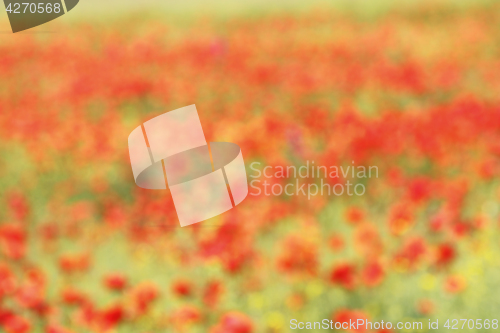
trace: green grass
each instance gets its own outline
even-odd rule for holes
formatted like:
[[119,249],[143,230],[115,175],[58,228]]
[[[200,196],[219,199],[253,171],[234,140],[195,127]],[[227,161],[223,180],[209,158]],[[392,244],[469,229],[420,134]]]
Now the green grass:
[[[494,0],[409,0],[396,2],[388,0],[365,1],[335,0],[311,0],[307,1],[295,0],[250,0],[246,1],[222,0],[212,0],[208,1],[194,0],[175,1],[145,0],[140,1],[130,0],[81,0],[75,9],[66,15],[44,25],[28,30],[32,32],[60,32],[61,25],[90,22],[114,26],[117,20],[128,19],[132,18],[139,21],[161,22],[168,25],[181,25],[202,20],[222,20],[253,17],[257,18],[270,15],[290,15],[313,11],[332,11],[366,19],[371,19],[379,17],[389,12],[415,12],[416,14],[429,11],[436,13],[441,9],[468,10],[494,3]],[[9,30],[7,14],[2,8],[0,12],[0,31],[5,33]]]

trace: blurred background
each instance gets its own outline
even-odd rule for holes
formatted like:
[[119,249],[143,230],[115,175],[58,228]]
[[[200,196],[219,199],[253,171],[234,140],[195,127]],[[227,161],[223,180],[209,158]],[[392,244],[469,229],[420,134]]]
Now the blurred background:
[[[499,264],[500,60],[500,3],[493,1],[246,1],[180,2],[82,0],[74,10],[55,21],[12,35],[5,11],[1,10],[0,19],[0,328],[7,333],[44,332],[199,332],[226,333],[290,332],[290,320],[305,321],[368,319],[372,321],[420,321],[427,332],[428,319],[439,320],[441,329],[447,319],[500,320]],[[142,190],[134,184],[126,138],[138,125],[160,114],[195,103],[208,141],[229,141],[239,145],[248,168],[253,161],[265,166],[300,166],[312,161],[325,166],[378,166],[378,178],[362,180],[367,192],[362,196],[250,196],[236,208],[210,220],[180,229],[170,192]],[[329,180],[343,183],[350,178]]]

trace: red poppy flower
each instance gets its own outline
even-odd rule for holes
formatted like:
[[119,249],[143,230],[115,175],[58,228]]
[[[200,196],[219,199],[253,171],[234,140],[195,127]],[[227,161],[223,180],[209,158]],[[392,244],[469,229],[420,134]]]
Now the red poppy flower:
[[346,289],[350,290],[354,289],[357,283],[357,279],[355,273],[356,273],[356,269],[354,265],[347,263],[342,263],[334,266],[335,267],[331,270],[330,277],[330,281],[335,284],[339,285]]

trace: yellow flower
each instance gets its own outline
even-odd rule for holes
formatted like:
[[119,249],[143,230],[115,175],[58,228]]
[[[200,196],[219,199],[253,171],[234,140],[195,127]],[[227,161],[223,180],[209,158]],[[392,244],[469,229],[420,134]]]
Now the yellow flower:
[[315,298],[323,293],[324,289],[322,284],[318,282],[312,282],[308,284],[306,288],[306,293],[309,298]]
[[431,290],[435,288],[436,284],[436,277],[430,274],[426,274],[422,276],[419,283],[421,288],[425,290]]
[[279,329],[283,327],[285,320],[283,315],[279,312],[277,312],[275,311],[268,314],[267,318],[267,322],[268,326],[274,328]]
[[259,309],[263,308],[264,304],[264,297],[260,294],[255,293],[248,296],[248,303],[250,307],[255,309]]

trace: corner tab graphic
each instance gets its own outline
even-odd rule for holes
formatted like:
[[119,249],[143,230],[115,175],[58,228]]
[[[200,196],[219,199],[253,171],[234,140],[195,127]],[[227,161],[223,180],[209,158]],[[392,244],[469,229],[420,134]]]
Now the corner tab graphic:
[[65,14],[74,8],[79,2],[79,0],[31,0],[27,1],[15,0],[3,0],[13,33],[19,32],[25,30],[44,24],[57,18]]

